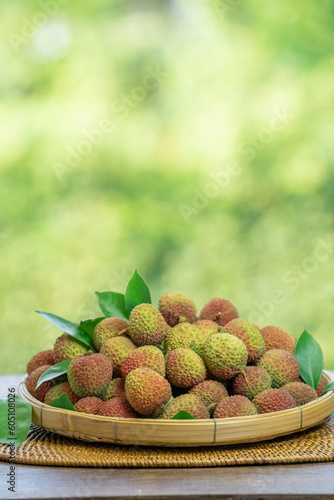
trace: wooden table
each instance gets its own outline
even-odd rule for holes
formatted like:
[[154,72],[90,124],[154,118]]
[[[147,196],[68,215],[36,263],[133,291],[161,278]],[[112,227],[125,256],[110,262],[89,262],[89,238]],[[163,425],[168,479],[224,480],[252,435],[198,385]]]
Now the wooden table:
[[[16,466],[16,494],[7,490],[6,475],[9,471],[9,463],[0,462],[0,499],[75,499],[82,498],[86,499],[141,500],[155,499],[200,500],[241,499],[247,498],[272,499],[279,494],[283,498],[334,498],[334,463],[275,465],[218,467],[195,469],[121,469],[113,468],[105,469],[27,466],[22,465]],[[6,394],[8,386],[16,386],[23,376],[0,376],[0,395]]]

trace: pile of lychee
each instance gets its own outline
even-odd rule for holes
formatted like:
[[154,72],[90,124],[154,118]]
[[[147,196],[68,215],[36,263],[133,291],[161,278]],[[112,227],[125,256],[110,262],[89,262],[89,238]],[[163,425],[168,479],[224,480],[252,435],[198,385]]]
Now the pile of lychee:
[[[323,376],[316,391],[300,379],[300,367],[294,355],[296,340],[285,330],[274,325],[262,328],[240,317],[233,304],[224,298],[212,298],[203,308],[198,317],[194,302],[182,292],[167,292],[160,298],[158,308],[146,303],[139,304],[132,311],[128,321],[117,317],[107,317],[96,325],[93,335],[94,352],[88,346],[66,333],[57,338],[53,349],[37,353],[27,365],[27,390],[39,401],[49,404],[65,392],[76,411],[110,417],[171,419],[183,410],[196,419],[223,418],[252,415],[280,411],[307,404],[318,397],[326,384]],[[45,381],[36,389],[37,382],[41,375],[53,365],[65,360],[71,360],[66,375],[52,381]]]

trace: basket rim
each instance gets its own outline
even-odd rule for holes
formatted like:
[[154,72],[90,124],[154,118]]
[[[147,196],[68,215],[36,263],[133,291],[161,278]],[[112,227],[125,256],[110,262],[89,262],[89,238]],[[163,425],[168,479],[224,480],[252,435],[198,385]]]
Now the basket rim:
[[[19,394],[27,400],[33,405],[38,407],[42,411],[52,411],[68,415],[72,415],[76,412],[76,416],[84,418],[90,418],[94,417],[97,421],[108,421],[116,423],[118,421],[140,424],[149,424],[170,425],[170,423],[176,422],[180,425],[190,426],[191,425],[198,425],[198,421],[205,425],[205,424],[212,425],[212,422],[216,421],[220,423],[225,422],[243,422],[246,417],[248,421],[255,420],[266,420],[274,415],[276,416],[296,413],[300,413],[300,408],[306,408],[313,407],[320,404],[327,399],[331,398],[333,391],[329,391],[316,399],[304,405],[276,412],[237,417],[219,418],[179,420],[146,418],[135,418],[113,417],[89,414],[55,407],[48,405],[38,400],[31,395],[27,389],[26,384],[28,376],[27,373],[19,384]],[[327,375],[328,383],[334,381],[334,376],[328,370],[323,370],[322,374]]]

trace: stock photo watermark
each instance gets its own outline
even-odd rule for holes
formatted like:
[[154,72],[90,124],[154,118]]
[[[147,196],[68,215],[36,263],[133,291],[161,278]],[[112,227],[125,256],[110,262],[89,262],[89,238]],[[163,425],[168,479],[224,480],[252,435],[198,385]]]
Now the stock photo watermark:
[[8,35],[8,39],[13,50],[17,53],[21,47],[30,41],[35,35],[38,29],[47,22],[58,15],[61,9],[61,6],[68,4],[70,0],[41,0],[38,4],[39,8],[30,18],[24,17],[21,18],[21,24],[19,32],[10,32]]
[[158,88],[160,84],[169,74],[158,65],[154,68],[150,67],[146,68],[144,77],[142,79],[140,84],[136,86],[127,94],[123,94],[112,103],[111,108],[114,118],[106,117],[102,118],[97,127],[87,130],[82,130],[82,137],[75,146],[67,146],[65,150],[65,154],[62,161],[54,161],[53,168],[60,182],[66,174],[77,168],[84,158],[88,157],[92,152],[94,148],[100,146],[103,142],[106,136],[110,136],[117,127],[117,122],[116,117],[121,122],[126,120],[131,114],[148,96],[152,92]]
[[15,441],[16,431],[16,411],[15,388],[11,386],[8,390],[8,430],[9,434],[8,438],[9,454],[9,463],[10,461],[9,470],[6,475],[8,487],[8,491],[15,493],[16,491],[16,473],[15,466],[10,464],[14,463],[15,463],[16,453],[16,445]]
[[231,183],[232,179],[240,175],[242,171],[241,164],[252,160],[257,156],[258,152],[264,150],[274,139],[275,135],[285,129],[296,116],[286,109],[279,109],[275,108],[268,125],[258,130],[256,134],[240,144],[237,151],[241,158],[240,161],[231,162],[223,168],[209,174],[210,180],[199,188],[193,190],[193,197],[189,203],[183,203],[179,204],[178,208],[181,215],[186,222],[189,222],[192,217],[199,214],[210,202],[210,200],[221,196]]
[[297,291],[318,269],[318,268],[332,256],[334,251],[334,239],[332,234],[325,237],[318,239],[313,252],[302,260],[298,265],[293,266],[284,272],[282,276],[280,285],[271,292],[267,298],[260,300],[254,300],[253,304],[254,309],[248,319],[255,323],[263,324],[267,318],[271,316],[277,307],[288,301],[290,293]]

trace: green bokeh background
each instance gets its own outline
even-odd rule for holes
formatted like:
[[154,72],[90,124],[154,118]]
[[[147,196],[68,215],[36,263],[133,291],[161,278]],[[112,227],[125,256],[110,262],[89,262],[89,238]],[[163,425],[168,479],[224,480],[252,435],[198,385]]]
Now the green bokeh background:
[[190,294],[200,309],[210,297],[228,297],[238,308],[241,315],[262,325],[279,324],[296,337],[307,328],[323,346],[327,368],[334,368],[333,327],[334,323],[333,140],[334,3],[330,0],[283,0],[264,3],[260,0],[166,1],[84,1],[77,5],[67,0],[21,1],[2,3],[1,28],[0,114],[1,118],[0,256],[1,373],[23,372],[27,361],[36,351],[51,347],[59,332],[35,313],[34,309],[50,311],[76,321],[99,314],[94,291],[123,290],[135,266],[150,284],[155,304],[162,292],[176,289]]

